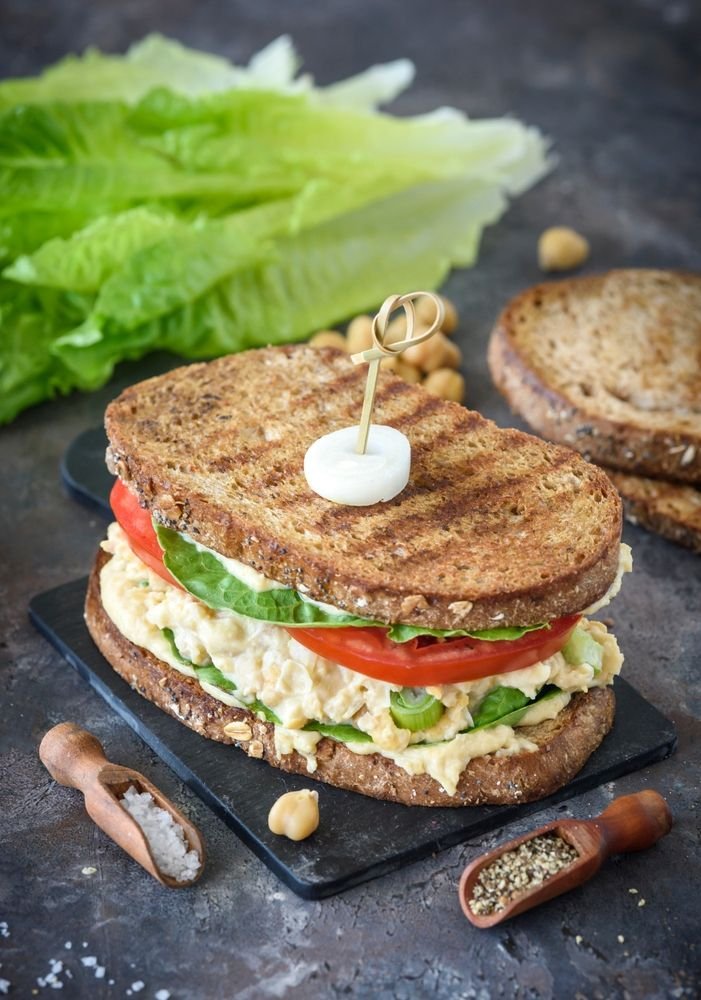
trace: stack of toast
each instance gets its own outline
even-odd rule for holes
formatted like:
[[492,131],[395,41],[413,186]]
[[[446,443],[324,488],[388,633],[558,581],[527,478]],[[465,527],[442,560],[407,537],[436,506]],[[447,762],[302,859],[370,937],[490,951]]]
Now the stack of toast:
[[511,301],[500,315],[490,340],[488,359],[492,377],[514,410],[545,438],[568,445],[605,468],[623,498],[627,518],[701,553],[701,274],[628,268],[594,276],[549,283],[530,288]]

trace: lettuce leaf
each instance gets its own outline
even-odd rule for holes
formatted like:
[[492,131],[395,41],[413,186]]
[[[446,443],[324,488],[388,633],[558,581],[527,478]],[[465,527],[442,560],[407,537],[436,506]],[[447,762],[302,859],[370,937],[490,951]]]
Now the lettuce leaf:
[[268,343],[289,342],[379,304],[391,288],[438,287],[452,266],[469,266],[475,261],[482,229],[501,216],[509,196],[533,184],[550,166],[544,137],[512,118],[474,122],[452,108],[409,119],[374,111],[411,82],[414,67],[407,59],[380,66],[321,89],[298,72],[299,61],[289,37],[278,38],[243,67],[152,35],[120,57],[91,52],[64,60],[37,78],[0,82],[0,260],[5,268],[0,354],[0,424],[34,402],[74,388],[92,389],[108,380],[116,362],[162,348],[197,360]]
[[559,688],[553,685],[546,685],[538,693],[534,699],[530,699],[519,690],[507,687],[499,687],[494,689],[486,696],[473,716],[473,725],[465,732],[471,732],[498,724],[512,726],[519,722],[531,706],[538,702],[550,699],[561,693]]
[[247,617],[289,627],[378,627],[388,629],[388,637],[395,642],[402,643],[422,635],[441,637],[469,636],[488,639],[492,641],[511,640],[541,626],[531,626],[478,631],[426,629],[417,626],[389,625],[342,612],[332,613],[304,599],[296,590],[280,588],[259,592],[252,589],[236,577],[229,573],[213,553],[202,550],[181,534],[154,521],[154,529],[163,552],[165,565],[186,590],[215,610],[229,610]]

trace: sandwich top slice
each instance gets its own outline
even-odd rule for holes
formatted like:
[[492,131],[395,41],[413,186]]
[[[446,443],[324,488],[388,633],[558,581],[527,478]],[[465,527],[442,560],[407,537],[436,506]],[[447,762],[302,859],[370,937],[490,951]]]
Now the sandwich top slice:
[[409,486],[392,501],[365,508],[338,506],[311,492],[303,475],[303,454],[316,437],[356,422],[366,375],[338,351],[288,347],[263,349],[177,370],[127,389],[107,410],[108,464],[119,477],[112,497],[116,516],[93,572],[85,610],[90,632],[113,666],[146,696],[204,735],[243,746],[251,756],[380,798],[432,806],[524,801],[551,793],[576,773],[610,728],[614,714],[611,684],[623,661],[613,635],[581,615],[614,597],[631,556],[620,544],[620,498],[604,474],[574,453],[513,430],[500,430],[480,416],[382,372],[374,418],[406,433],[413,447]]

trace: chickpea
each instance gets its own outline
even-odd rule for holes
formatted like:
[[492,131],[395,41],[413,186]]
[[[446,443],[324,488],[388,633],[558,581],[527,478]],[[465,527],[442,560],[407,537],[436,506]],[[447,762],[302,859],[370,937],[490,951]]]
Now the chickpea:
[[372,346],[372,318],[367,315],[358,315],[349,324],[347,330],[347,348],[350,354],[360,353]]
[[286,793],[279,797],[273,805],[269,813],[268,822],[269,829],[276,834],[285,836],[294,841],[299,841],[309,837],[319,826],[318,791],[303,789]]
[[384,343],[388,345],[396,343],[405,338],[407,328],[406,317],[403,312],[391,320],[386,329],[384,339]]
[[331,330],[324,330],[314,334],[309,341],[309,345],[316,348],[328,347],[332,347],[347,351],[347,346],[346,341],[344,337],[340,332]]
[[564,271],[573,269],[585,262],[589,255],[590,249],[588,241],[574,230],[568,227],[552,227],[545,230],[540,236],[538,242],[538,260],[540,268],[544,271]]
[[461,360],[461,353],[458,347],[447,338],[443,333],[439,331],[426,341],[406,349],[403,353],[404,360],[426,373],[432,372],[440,368],[457,368]]
[[[416,302],[415,307],[416,314],[420,327],[422,324],[424,329],[428,327],[435,319],[435,306],[431,299],[427,297],[423,297]],[[444,333],[448,334],[453,332],[457,326],[458,322],[458,315],[455,305],[448,299],[443,296],[438,296],[444,307],[444,317],[441,329]]]
[[415,384],[421,382],[421,373],[417,368],[405,361],[401,355],[397,360],[395,372],[399,376],[406,382],[411,384]]
[[422,385],[428,392],[445,400],[462,403],[465,397],[465,382],[463,377],[460,373],[449,368],[440,368],[428,374]]

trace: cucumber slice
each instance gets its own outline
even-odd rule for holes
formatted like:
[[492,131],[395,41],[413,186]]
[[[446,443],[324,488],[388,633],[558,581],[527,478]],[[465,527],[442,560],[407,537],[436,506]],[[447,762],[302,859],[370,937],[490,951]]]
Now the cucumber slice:
[[590,633],[577,626],[562,650],[565,660],[572,665],[588,664],[597,672],[601,671],[603,660],[603,646],[591,637]]
[[390,696],[390,713],[395,724],[400,728],[409,730],[413,732],[429,729],[435,725],[443,715],[445,709],[440,701],[426,692],[423,688],[404,688],[399,692],[392,692]]

